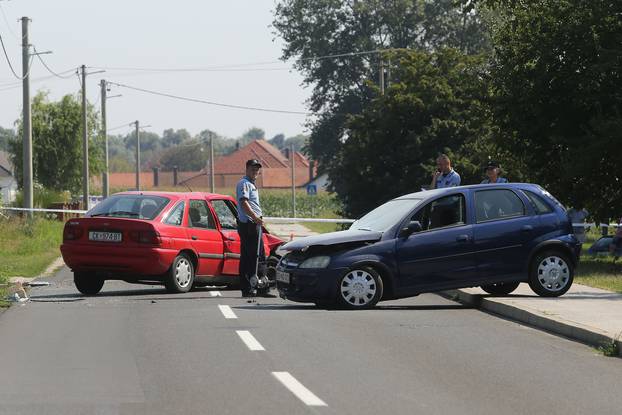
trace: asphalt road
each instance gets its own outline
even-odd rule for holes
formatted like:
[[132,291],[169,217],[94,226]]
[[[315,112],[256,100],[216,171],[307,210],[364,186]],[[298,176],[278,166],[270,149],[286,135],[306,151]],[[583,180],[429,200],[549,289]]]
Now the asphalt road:
[[181,295],[168,295],[162,288],[107,282],[101,295],[86,299],[75,290],[68,269],[63,269],[51,280],[51,287],[33,289],[31,302],[13,307],[0,316],[0,414],[358,414],[613,414],[622,412],[622,359],[603,357],[588,347],[474,310],[434,295],[384,303],[377,309],[357,312],[323,310],[274,299],[260,299],[255,304],[239,298],[239,292],[204,289]]

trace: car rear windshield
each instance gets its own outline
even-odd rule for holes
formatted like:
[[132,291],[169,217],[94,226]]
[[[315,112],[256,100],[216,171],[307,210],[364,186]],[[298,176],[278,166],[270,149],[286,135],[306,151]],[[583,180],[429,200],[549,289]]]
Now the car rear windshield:
[[162,210],[168,203],[170,199],[161,196],[147,195],[114,195],[97,204],[86,216],[91,217],[103,216],[106,217],[115,217],[132,218],[149,220],[153,220]]
[[350,229],[357,230],[377,231],[384,232],[399,222],[421,202],[421,199],[394,199],[382,205],[371,211],[351,225]]

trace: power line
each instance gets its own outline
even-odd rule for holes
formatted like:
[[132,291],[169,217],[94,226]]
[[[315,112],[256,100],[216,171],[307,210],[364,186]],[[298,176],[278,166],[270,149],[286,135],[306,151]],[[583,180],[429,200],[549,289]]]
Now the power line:
[[6,24],[8,29],[11,34],[16,40],[20,41],[20,39],[16,34],[11,27],[11,26],[4,10],[4,9],[0,3],[0,11],[2,15],[3,19]]
[[66,73],[77,71],[77,68],[73,68],[69,70],[58,73],[54,71],[49,67],[41,56],[37,51],[34,45],[32,45],[34,53],[45,68],[49,72],[54,76],[63,79],[68,79],[74,76],[72,74],[65,76],[61,74]]
[[185,97],[162,92],[155,91],[112,82],[108,82],[109,84],[124,88],[155,95],[191,102],[236,109],[259,111],[264,112],[279,113],[297,115],[313,115],[306,112],[263,108],[246,106],[221,103],[199,99]]
[[23,80],[29,75],[32,65],[34,58],[35,57],[31,57],[27,73],[23,76],[19,76],[14,69],[9,57],[3,40],[1,34],[0,36],[0,43],[2,47],[4,54],[5,57],[10,69],[14,76],[15,77],[19,80]]
[[[237,71],[288,70],[292,67],[282,68],[256,68],[244,69],[244,67],[269,65],[283,63],[279,60],[265,61],[246,63],[228,64],[212,65],[204,67],[184,68],[170,68],[136,67],[116,67],[94,66],[88,67],[93,69],[134,71],[145,72],[195,72],[230,71]],[[351,52],[304,58],[298,59],[301,61],[309,61],[331,59],[345,57],[352,57],[364,55],[373,54],[389,51],[394,49],[376,49],[367,51],[355,52]]]

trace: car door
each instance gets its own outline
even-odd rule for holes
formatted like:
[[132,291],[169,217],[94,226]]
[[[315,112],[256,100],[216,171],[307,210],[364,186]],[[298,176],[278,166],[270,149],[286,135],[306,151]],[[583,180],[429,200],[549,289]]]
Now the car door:
[[521,274],[528,255],[527,243],[532,238],[538,224],[537,220],[530,216],[522,199],[512,189],[488,189],[475,191],[473,195],[475,219],[474,232],[474,240],[479,278],[488,279],[492,282]]
[[423,288],[453,286],[459,285],[473,277],[476,270],[476,264],[473,251],[473,239],[472,226],[467,223],[466,199],[463,193],[458,193],[442,197],[428,203],[419,209],[410,219],[421,223],[422,230],[412,234],[408,237],[398,237],[396,245],[396,255],[398,263],[400,287],[405,292],[416,292]]
[[240,247],[240,239],[237,230],[237,217],[234,204],[229,200],[223,199],[215,199],[210,202],[219,224],[224,244],[224,261],[222,271],[222,275],[238,275],[239,271]]
[[191,199],[189,202],[187,226],[186,230],[191,244],[198,255],[199,259],[199,264],[195,274],[202,276],[212,276],[221,274],[224,258],[223,238],[221,234],[217,229],[214,218],[205,200]]

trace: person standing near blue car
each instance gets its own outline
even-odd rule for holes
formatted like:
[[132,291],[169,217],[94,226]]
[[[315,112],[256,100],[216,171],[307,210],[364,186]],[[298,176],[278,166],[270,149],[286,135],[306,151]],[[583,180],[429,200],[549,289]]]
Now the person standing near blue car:
[[441,154],[437,159],[437,170],[433,174],[430,189],[438,189],[450,187],[460,186],[461,182],[461,176],[451,167],[451,161],[446,154]]
[[508,180],[506,178],[500,177],[501,170],[498,163],[494,161],[489,161],[487,165],[485,166],[484,170],[487,178],[482,181],[481,184],[493,184],[508,183]]

